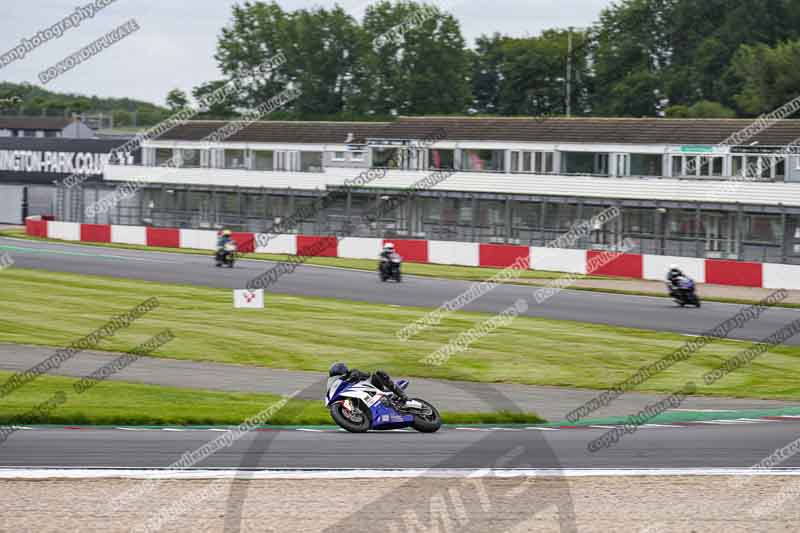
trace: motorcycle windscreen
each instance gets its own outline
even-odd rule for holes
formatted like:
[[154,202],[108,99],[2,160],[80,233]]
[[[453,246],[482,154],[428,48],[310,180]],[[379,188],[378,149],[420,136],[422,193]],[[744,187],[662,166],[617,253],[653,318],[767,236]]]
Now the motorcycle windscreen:
[[327,406],[338,394],[342,392],[347,388],[349,384],[342,381],[340,377],[336,376],[328,378],[327,384],[325,401]]

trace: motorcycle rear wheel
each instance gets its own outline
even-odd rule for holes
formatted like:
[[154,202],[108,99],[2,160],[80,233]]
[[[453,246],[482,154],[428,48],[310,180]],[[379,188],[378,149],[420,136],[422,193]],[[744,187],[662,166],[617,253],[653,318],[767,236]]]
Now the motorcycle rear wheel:
[[415,397],[414,400],[422,404],[430,409],[430,415],[421,415],[415,414],[412,426],[416,430],[423,433],[433,433],[437,431],[441,428],[442,422],[441,417],[437,409],[433,405],[428,402]]
[[353,406],[360,411],[361,417],[360,421],[351,416],[348,416],[344,408],[343,401],[330,406],[330,413],[336,424],[349,432],[356,433],[365,433],[370,429],[371,425],[369,410],[362,402],[358,402]]

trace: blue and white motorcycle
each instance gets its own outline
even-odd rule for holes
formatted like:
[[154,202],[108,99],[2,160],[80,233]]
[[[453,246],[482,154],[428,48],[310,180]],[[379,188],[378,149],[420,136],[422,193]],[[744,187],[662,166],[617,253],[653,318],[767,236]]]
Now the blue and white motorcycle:
[[673,283],[667,283],[668,290],[670,295],[676,303],[683,307],[687,305],[692,305],[699,309],[701,306],[700,298],[697,296],[695,282],[691,279],[685,276],[680,276],[673,281]]
[[[325,402],[335,422],[345,430],[355,433],[363,433],[369,430],[386,430],[410,427],[424,433],[432,433],[440,429],[442,423],[440,415],[436,408],[428,402],[417,398],[409,398],[401,408],[397,403],[393,393],[383,391],[376,387],[368,380],[352,383],[342,380],[339,376],[329,377]],[[406,380],[398,380],[397,385],[404,391],[410,383]]]

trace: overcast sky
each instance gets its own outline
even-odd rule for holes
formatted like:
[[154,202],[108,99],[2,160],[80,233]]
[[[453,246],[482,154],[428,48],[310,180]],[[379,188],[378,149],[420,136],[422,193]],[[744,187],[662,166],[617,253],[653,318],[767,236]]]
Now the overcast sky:
[[[131,97],[162,104],[168,90],[178,87],[188,92],[200,83],[221,78],[214,56],[219,30],[229,22],[231,9],[240,0],[118,0],[75,28],[68,30],[61,38],[50,40],[18,60],[0,68],[0,81],[39,83],[39,73],[132,18],[136,20],[140,29],[101,53],[48,83],[46,87],[52,90],[102,96]],[[438,0],[433,2],[454,14],[460,21],[463,33],[471,46],[478,35],[498,32],[513,36],[532,36],[547,28],[589,25],[597,20],[601,9],[609,5],[609,0]],[[0,56],[19,44],[22,38],[28,38],[59,21],[92,0],[1,0],[3,5],[0,17]],[[282,0],[278,2],[286,10],[333,5],[332,1]],[[338,0],[339,5],[360,20],[369,0]]]

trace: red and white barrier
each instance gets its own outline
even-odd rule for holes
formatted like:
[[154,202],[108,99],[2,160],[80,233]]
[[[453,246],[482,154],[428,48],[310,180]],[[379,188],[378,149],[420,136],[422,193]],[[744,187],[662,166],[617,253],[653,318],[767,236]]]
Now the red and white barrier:
[[[613,276],[639,279],[662,280],[671,264],[679,264],[684,271],[698,282],[725,285],[800,290],[800,266],[712,259],[632,254],[623,254],[611,261],[600,261],[601,251],[455,242],[400,239],[391,241],[405,260],[411,262],[503,268],[510,266],[521,257],[530,260],[530,268],[536,270]],[[70,223],[29,218],[25,223],[28,235],[70,241],[122,243],[160,247],[212,250],[216,248],[217,232],[212,230],[180,229]],[[340,240],[330,236],[273,235],[267,239],[258,239],[256,233],[236,232],[232,235],[241,251],[293,255],[297,254],[358,259],[377,258],[383,244],[389,240],[350,237]],[[594,264],[603,264],[591,273]]]
[[111,242],[123,244],[142,245],[147,245],[147,232],[145,227],[112,225],[111,228]]
[[449,264],[465,266],[480,266],[479,247],[472,243],[468,243],[444,241],[428,241],[428,257],[430,263],[441,264]]
[[672,264],[679,264],[684,273],[699,283],[706,283],[705,259],[671,256],[643,255],[643,278],[653,280],[664,279],[666,273]]

